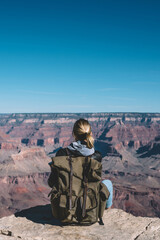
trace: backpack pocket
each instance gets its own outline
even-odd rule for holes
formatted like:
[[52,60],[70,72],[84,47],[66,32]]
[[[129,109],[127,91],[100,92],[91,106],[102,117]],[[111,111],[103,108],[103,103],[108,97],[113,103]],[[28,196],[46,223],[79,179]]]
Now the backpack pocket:
[[97,202],[96,194],[92,188],[88,188],[87,192],[86,205],[86,212],[91,210],[97,207],[98,203]]
[[[86,205],[85,210],[86,208],[86,212],[91,210],[97,207],[98,205],[98,204],[95,191],[91,188],[88,188],[87,190]],[[84,198],[82,195],[80,198],[80,205],[82,209],[83,205]]]
[[51,205],[52,213],[54,218],[58,219],[59,215],[59,199],[60,201],[59,193],[54,192],[52,193],[51,194]]
[[66,205],[67,207],[67,200],[65,195],[60,195],[59,193],[55,195],[54,196],[54,192],[51,196],[51,205],[53,217],[57,219],[62,220],[66,218],[69,214]]
[[[97,210],[98,204],[97,198],[96,196],[96,192],[91,188],[89,188],[87,189],[86,204],[84,202],[84,196],[82,196],[78,199],[78,203],[77,206],[79,210],[77,215],[79,216],[78,219],[79,223],[82,224],[89,225],[96,222],[98,218]],[[83,218],[82,215],[83,204],[85,204],[85,215]]]
[[[51,205],[53,217],[62,221],[63,222],[70,222],[72,218],[72,214],[73,216],[76,210],[77,204],[77,198],[76,196],[72,196],[72,208],[73,209],[69,210],[69,196],[67,196],[67,194],[52,193],[51,198]],[[66,221],[63,221],[64,220]]]
[[[62,193],[60,196],[59,207],[62,208],[67,208],[68,210],[69,204],[69,195],[68,197],[65,193],[64,196]],[[74,209],[76,205],[77,197],[76,196],[72,196],[72,209]]]

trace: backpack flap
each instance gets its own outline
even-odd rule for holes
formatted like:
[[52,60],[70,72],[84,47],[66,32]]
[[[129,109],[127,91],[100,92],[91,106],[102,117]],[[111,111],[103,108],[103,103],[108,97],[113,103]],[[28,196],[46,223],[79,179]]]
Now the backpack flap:
[[[68,156],[59,156],[55,157],[52,157],[52,162],[54,167],[56,167],[62,171],[64,171],[70,173],[70,163],[69,165],[70,157]],[[73,172],[73,176],[80,178],[78,179],[83,179],[83,170],[82,166],[85,161],[85,157],[81,156],[79,157],[72,157],[72,164]]]

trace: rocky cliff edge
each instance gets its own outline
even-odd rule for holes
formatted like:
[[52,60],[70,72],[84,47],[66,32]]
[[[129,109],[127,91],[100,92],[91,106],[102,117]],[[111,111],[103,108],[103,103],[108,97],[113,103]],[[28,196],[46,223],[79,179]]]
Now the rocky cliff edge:
[[50,205],[46,205],[44,206],[39,206],[24,210],[14,215],[8,217],[4,217],[0,219],[0,240],[21,240],[19,239],[28,240],[48,240],[52,239],[61,240],[101,240],[121,240],[119,239],[128,240],[160,240],[160,218],[150,218],[136,217],[123,211],[119,209],[110,209],[105,211],[103,219],[104,221],[104,226],[100,225],[97,223],[90,226],[61,226],[59,222],[53,219],[51,214]]

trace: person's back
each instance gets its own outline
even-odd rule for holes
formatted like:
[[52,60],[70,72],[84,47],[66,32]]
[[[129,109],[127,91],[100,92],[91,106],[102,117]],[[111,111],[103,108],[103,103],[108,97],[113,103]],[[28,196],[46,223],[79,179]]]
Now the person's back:
[[[58,208],[57,202],[51,200],[52,205],[52,212],[54,217],[58,218],[64,222],[73,222],[77,221],[80,223],[87,223],[87,221],[91,223],[98,221],[98,215],[100,219],[103,214],[104,208],[104,203],[99,196],[101,195],[106,196],[105,201],[109,194],[107,189],[101,181],[101,170],[102,166],[101,163],[102,157],[100,153],[94,149],[94,140],[92,136],[91,127],[87,120],[83,119],[80,119],[75,122],[72,133],[75,139],[75,142],[73,142],[66,148],[61,148],[56,154],[56,158],[53,158],[52,171],[48,180],[49,185],[55,192],[55,185],[57,185],[63,192],[63,188],[67,189],[71,192],[66,193],[69,197],[69,201],[76,199],[75,203],[76,207],[65,211],[66,215],[65,216],[61,216],[54,212],[58,209],[59,213],[63,208]],[[57,174],[54,169],[64,168],[66,161],[66,156],[70,156],[71,161],[66,165],[70,167],[66,171],[70,171],[70,175],[66,174],[63,169]],[[68,219],[65,219],[68,213],[68,211],[73,213],[72,216],[78,214],[76,220],[69,221]],[[56,183],[57,181],[62,182],[67,177],[72,182],[65,186],[60,185]],[[87,207],[86,203],[91,205],[88,207],[93,211],[88,212],[89,216],[85,213],[90,210],[85,208]],[[58,180],[59,174],[66,175],[62,177],[63,179]],[[76,188],[79,188],[77,196],[75,193],[77,191],[74,187],[74,183]],[[67,203],[62,207],[68,208]],[[84,211],[86,216],[81,217],[78,215],[84,215]],[[110,190],[110,197],[112,200],[112,194]],[[78,184],[78,178],[81,179]],[[63,210],[61,215],[65,215],[64,214]],[[111,182],[109,181],[109,182],[111,186]],[[52,195],[51,199],[54,197]],[[69,180],[65,180],[66,182]],[[71,193],[74,192],[74,194]],[[92,200],[95,199],[95,201]]]

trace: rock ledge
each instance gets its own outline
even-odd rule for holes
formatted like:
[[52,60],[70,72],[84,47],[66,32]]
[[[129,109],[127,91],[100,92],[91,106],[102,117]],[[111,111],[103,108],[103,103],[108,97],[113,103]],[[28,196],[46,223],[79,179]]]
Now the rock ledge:
[[105,225],[103,227],[97,223],[90,226],[61,226],[58,221],[54,220],[51,215],[50,206],[46,205],[47,206],[39,206],[24,210],[14,215],[8,217],[4,217],[0,219],[0,240],[21,240],[19,239],[28,240],[54,240],[52,239],[61,240],[76,240],[74,239],[81,240],[119,240],[123,239],[130,240],[159,240],[160,232],[160,218],[150,218],[136,217],[123,211],[118,209],[114,209],[106,210],[104,214],[103,220]]

